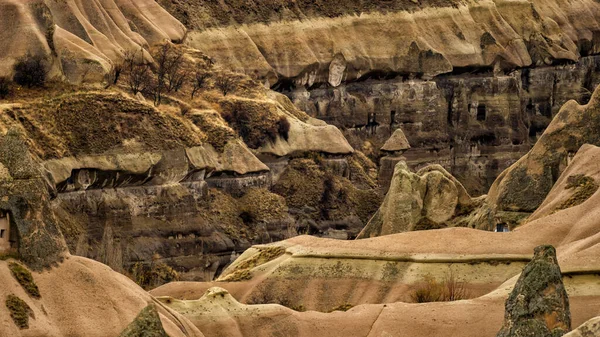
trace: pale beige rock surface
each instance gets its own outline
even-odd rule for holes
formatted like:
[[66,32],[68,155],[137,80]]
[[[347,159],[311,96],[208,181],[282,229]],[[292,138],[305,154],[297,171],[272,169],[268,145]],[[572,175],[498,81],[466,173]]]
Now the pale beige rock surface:
[[401,151],[409,149],[410,145],[403,132],[402,129],[396,129],[392,135],[384,144],[381,149],[381,150],[390,152]]
[[[3,285],[0,289],[0,296],[3,300],[0,309],[0,337],[66,336],[87,336],[94,337],[117,336],[131,323],[141,310],[150,303],[156,303],[162,323],[170,337],[204,337],[202,333],[184,317],[160,304],[131,280],[96,261],[70,255],[56,267],[39,273],[33,273],[34,281],[39,288],[41,299],[31,298],[10,274],[8,262],[0,261],[0,279]],[[14,324],[3,301],[10,294],[14,294],[26,302],[33,312],[29,320],[29,329],[19,330]]]
[[380,208],[357,238],[364,238],[422,229],[429,229],[446,227],[450,225],[450,221],[466,209],[473,207],[474,202],[461,184],[439,165],[425,168],[416,173],[411,172],[404,161],[400,161],[395,167],[390,187]]
[[101,81],[106,73],[110,71],[115,63],[121,62],[126,52],[134,52],[165,40],[182,41],[186,33],[186,28],[155,2],[150,0],[134,1],[130,0],[56,1],[30,0],[26,1],[2,0],[0,4],[0,41],[4,41],[0,55],[0,76],[10,76],[15,62],[26,54],[41,55],[48,59],[51,70],[50,76],[65,77],[69,82],[78,83],[85,81]]
[[[577,42],[581,40],[593,41],[593,32],[599,28],[595,16],[598,11],[597,3],[587,0],[573,2],[538,0],[533,2],[511,1],[497,1],[427,4],[406,10],[387,10],[356,15],[318,15],[320,9],[299,19],[270,20],[269,25],[244,19],[244,25],[236,25],[234,21],[211,28],[191,30],[187,43],[213,56],[220,62],[231,68],[261,75],[272,84],[278,78],[292,78],[297,84],[309,86],[316,82],[328,82],[336,87],[340,82],[358,78],[369,71],[383,70],[405,73],[423,73],[427,78],[460,67],[521,67],[533,64],[545,64],[557,59],[578,60]],[[205,23],[213,22],[208,18],[204,18]]]
[[591,319],[564,336],[567,337],[594,337],[600,335],[600,316],[595,318]]

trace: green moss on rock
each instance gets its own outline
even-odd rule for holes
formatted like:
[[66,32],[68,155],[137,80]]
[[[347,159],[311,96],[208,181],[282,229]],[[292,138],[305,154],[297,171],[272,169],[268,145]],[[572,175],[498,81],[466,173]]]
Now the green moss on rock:
[[9,268],[13,276],[19,283],[27,292],[31,296],[35,298],[41,298],[39,290],[36,284],[30,271],[23,266],[14,262],[9,263]]
[[168,336],[162,325],[159,315],[154,304],[151,304],[142,310],[134,320],[118,337],[168,337]]
[[567,185],[564,187],[567,189],[574,189],[575,191],[572,196],[563,202],[557,209],[558,210],[566,209],[572,207],[582,204],[594,194],[595,194],[599,187],[598,183],[596,183],[594,179],[588,176],[581,174],[570,176],[567,179]]
[[26,302],[11,293],[6,299],[5,304],[10,313],[10,315],[14,322],[16,326],[22,329],[27,329],[29,326],[29,319],[33,314],[33,312]]
[[563,283],[561,271],[557,261],[555,248],[551,246],[538,246],[534,252],[534,258],[525,267],[514,288],[506,302],[505,309],[505,318],[504,325],[496,337],[538,337],[561,336],[570,331],[571,321],[568,296]]

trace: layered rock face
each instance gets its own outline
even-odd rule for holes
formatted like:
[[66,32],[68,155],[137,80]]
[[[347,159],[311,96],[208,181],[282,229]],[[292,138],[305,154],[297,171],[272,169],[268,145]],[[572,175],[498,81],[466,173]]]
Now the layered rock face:
[[[477,74],[441,75],[430,81],[379,78],[344,84],[334,88],[301,88],[286,92],[299,107],[312,115],[345,129],[345,134],[354,147],[368,153],[370,148],[379,148],[397,127],[404,131],[412,147],[404,155],[410,168],[417,170],[431,163],[441,164],[460,180],[471,193],[478,195],[486,193],[497,176],[529,150],[562,105],[572,98],[585,104],[599,81],[597,70],[600,59],[595,56],[583,58],[577,64],[534,68],[515,71],[507,75]],[[374,112],[376,123],[369,122],[369,116]]]
[[[497,175],[527,152],[538,133],[542,131],[561,105],[569,99],[586,100],[597,83],[597,58],[585,56],[597,54],[598,4],[588,0],[572,2],[538,0],[533,2],[495,1],[461,3],[443,2],[406,3],[395,1],[373,4],[350,0],[342,3],[312,5],[307,2],[274,1],[267,4],[253,2],[245,3],[162,2],[165,8],[187,25],[190,30],[186,43],[207,53],[220,63],[264,80],[270,86],[285,93],[301,108],[311,115],[348,130],[346,134],[353,146],[366,152],[369,147],[379,148],[395,128],[402,128],[414,148],[407,153],[409,167],[417,169],[431,163],[441,164],[460,180],[470,192],[476,195],[485,193]],[[372,130],[359,131],[365,126]]]
[[[474,224],[480,228],[487,229],[493,227],[495,223],[501,222],[508,223],[512,214],[524,214],[525,217],[535,211],[547,197],[550,191],[572,160],[578,150],[586,143],[598,145],[600,141],[598,137],[598,115],[600,90],[596,89],[587,105],[580,105],[573,101],[569,101],[564,105],[532,149],[524,156],[500,175],[489,190],[487,205],[480,212],[482,219]],[[499,219],[492,219],[495,214]],[[577,187],[578,183],[574,183],[573,187]]]
[[[371,72],[381,71],[394,73],[419,74],[430,78],[457,68],[478,67],[514,68],[538,64],[548,64],[556,60],[577,60],[579,56],[578,47],[586,54],[595,52],[594,35],[598,28],[596,18],[598,6],[595,2],[587,0],[571,2],[541,1],[531,2],[514,2],[496,1],[457,3],[450,2],[409,4],[394,2],[383,4],[364,4],[358,1],[314,6],[287,1],[279,1],[269,6],[256,3],[203,4],[194,1],[189,5],[175,4],[165,7],[177,15],[179,10],[194,6],[204,8],[191,13],[198,15],[196,21],[205,22],[204,28],[192,23],[188,43],[215,57],[229,67],[239,69],[278,81],[288,80],[297,84],[310,86],[316,83],[327,83],[337,87],[342,81],[358,79]],[[250,8],[262,12],[269,22],[267,26],[248,13]],[[229,20],[219,20],[228,11],[233,12]]]
[[[311,125],[294,116],[300,112],[287,109],[278,100],[292,106],[285,97],[254,99],[230,98],[239,105],[238,110],[262,107],[253,111],[271,119],[288,118],[290,126],[287,140],[280,137],[253,151],[243,141],[214,110],[193,110],[185,116],[142,103],[118,91],[98,92],[83,91],[48,100],[2,106],[1,128],[23,134],[25,152],[30,149],[36,159],[29,164],[35,172],[41,168],[53,197],[51,204],[72,253],[96,259],[121,272],[128,273],[141,266],[167,264],[179,272],[183,280],[210,280],[239,253],[254,244],[271,242],[297,235],[295,219],[289,214],[285,198],[268,191],[285,171],[290,156],[296,153],[318,151],[336,156],[348,167],[347,157],[353,151],[337,128],[313,120]],[[283,161],[284,167],[272,170],[253,153]],[[4,151],[10,154],[18,150],[7,142]],[[359,220],[353,235],[357,234],[364,224]],[[24,165],[24,161],[14,159],[14,165]],[[10,207],[15,214],[20,210]],[[326,143],[319,140],[321,134]]]
[[[69,335],[94,336],[119,335],[141,310],[155,299],[128,278],[95,261],[70,255],[61,231],[63,219],[55,214],[51,204],[48,182],[27,145],[28,140],[12,128],[7,134],[0,137],[0,207],[10,223],[10,249],[0,251],[0,296],[1,300],[0,311],[0,336],[62,336]],[[171,336],[190,337],[203,337],[202,333],[182,316],[163,306],[154,309],[154,323]]]

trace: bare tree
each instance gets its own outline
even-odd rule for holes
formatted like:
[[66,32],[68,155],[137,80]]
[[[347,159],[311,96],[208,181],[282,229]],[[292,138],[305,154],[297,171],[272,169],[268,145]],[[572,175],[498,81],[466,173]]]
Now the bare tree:
[[211,74],[203,70],[198,70],[195,74],[194,80],[192,84],[192,89],[191,98],[193,99],[196,93],[200,90],[205,88],[208,84]]
[[[137,62],[136,58],[137,52],[126,52],[124,59],[124,64],[123,62],[124,69],[128,76],[127,83],[131,91],[135,95],[140,92],[148,91],[152,86],[152,76],[150,65],[144,62]],[[139,51],[143,54],[143,48]]]
[[228,75],[229,74],[221,74],[215,81],[215,85],[222,93],[225,96],[229,93],[235,90],[237,86],[236,82],[233,77]]
[[183,61],[183,53],[177,52],[172,55],[172,59],[167,70],[166,75],[166,86],[167,92],[175,92],[179,91],[185,82],[187,78],[186,72],[182,69]]
[[171,44],[167,43],[159,48],[153,56],[156,63],[155,66],[155,83],[153,91],[154,95],[154,102],[156,106],[160,105],[163,93],[166,92],[178,91],[182,86],[185,81],[186,75],[182,68],[183,64],[183,53],[175,48]]

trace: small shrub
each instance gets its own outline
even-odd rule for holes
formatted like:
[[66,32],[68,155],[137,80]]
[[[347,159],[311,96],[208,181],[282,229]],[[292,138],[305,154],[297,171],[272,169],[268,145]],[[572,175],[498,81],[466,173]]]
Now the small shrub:
[[40,298],[41,296],[38,288],[34,281],[33,277],[30,271],[18,263],[13,262],[9,264],[9,268],[13,276],[18,282],[27,292],[31,296],[35,298]]
[[29,326],[29,317],[33,315],[33,312],[26,302],[11,293],[6,299],[5,304],[10,313],[10,315],[16,325],[21,329],[27,329]]
[[8,78],[4,77],[0,77],[0,99],[3,99],[7,97],[10,93],[10,82]]
[[278,134],[287,141],[289,137],[290,126],[291,126],[289,122],[286,117],[282,116],[281,116],[277,123],[278,129]]
[[[143,58],[136,56],[137,52],[126,52],[125,54],[122,72],[127,75],[127,84],[134,96],[139,92],[150,92],[153,86],[151,68],[149,64],[138,62],[138,58]],[[139,52],[143,57],[143,48]]]
[[118,83],[120,76],[123,71],[124,65],[123,63],[117,63],[115,64],[114,64],[111,70],[105,76],[105,89],[109,88],[110,86],[115,85]]
[[11,251],[4,253],[0,253],[0,261],[5,261],[9,259],[14,259],[16,260],[20,258],[20,257],[17,251],[15,250],[11,250]]
[[192,82],[192,87],[191,98],[193,99],[197,92],[207,87],[211,76],[211,74],[205,71],[200,70],[195,73],[195,76]]
[[234,91],[237,87],[237,85],[233,77],[227,74],[221,74],[215,81],[215,87],[220,90],[223,95],[224,96],[225,96],[229,93]]
[[456,277],[451,270],[445,277],[443,281],[439,282],[429,275],[425,279],[425,285],[415,290],[411,297],[415,303],[442,302],[455,301],[469,298],[469,295],[464,283],[458,281]]
[[35,55],[27,54],[27,55],[17,61],[17,62],[14,66],[14,70],[15,74],[13,79],[17,84],[31,88],[32,87],[41,87],[45,84],[48,72],[47,67],[47,62],[45,58],[39,55]]

